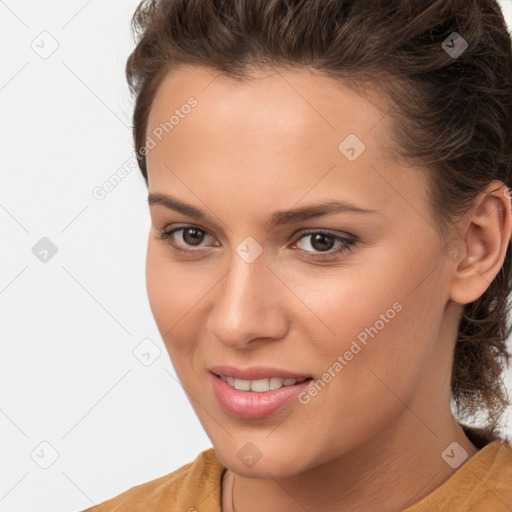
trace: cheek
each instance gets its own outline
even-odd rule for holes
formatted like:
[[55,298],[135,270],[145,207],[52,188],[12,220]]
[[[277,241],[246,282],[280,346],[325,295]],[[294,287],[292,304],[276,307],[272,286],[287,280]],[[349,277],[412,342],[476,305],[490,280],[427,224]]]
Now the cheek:
[[338,274],[326,274],[320,279],[303,280],[301,286],[294,288],[297,294],[315,315],[309,313],[301,323],[308,332],[308,338],[315,341],[314,352],[318,362],[315,369],[337,375],[330,380],[338,382],[332,387],[352,391],[354,396],[365,394],[365,401],[370,397],[369,388],[384,388],[379,376],[394,389],[409,392],[408,386],[412,386],[421,378],[438,337],[444,307],[442,277],[434,272],[425,279],[433,267],[428,255],[415,261],[415,269],[411,269],[406,262],[397,261],[396,252],[393,259],[379,258],[379,265],[367,266],[360,270],[355,268],[340,269]]
[[163,242],[149,238],[146,259],[146,289],[151,310],[162,338],[170,354],[174,348],[178,349],[192,346],[191,339],[195,339],[191,332],[197,324],[192,321],[194,311],[204,294],[208,283],[203,283],[202,278],[199,273],[186,270],[185,266],[172,260],[163,246]]
[[404,316],[402,312],[406,286],[403,280],[390,278],[391,271],[386,272],[363,265],[359,268],[353,267],[333,269],[321,274],[317,272],[309,274],[288,275],[288,282],[295,295],[307,306],[299,322],[311,332],[316,329],[317,339],[321,340],[318,345],[319,354],[341,353],[349,348],[352,340],[358,339],[363,343],[370,336],[368,330],[375,334],[375,326],[380,336],[392,325],[400,322],[399,316]]
[[[368,274],[349,277],[350,271],[337,278],[325,279],[322,286],[316,289],[312,282],[303,282],[302,296],[316,316],[309,314],[309,320],[302,323],[303,332],[307,333],[310,344],[310,354],[319,378],[315,391],[303,398],[304,409],[303,424],[307,430],[326,432],[332,447],[344,448],[344,443],[364,438],[379,429],[403,408],[403,403],[409,403],[426,374],[427,361],[431,358],[442,311],[439,294],[433,293],[435,281],[424,283],[411,292],[421,279],[402,267],[399,275],[373,273],[367,266]],[[330,327],[334,334],[323,328],[319,318]],[[318,451],[326,448],[319,440]],[[346,437],[337,435],[341,427]],[[326,461],[330,457],[328,449],[325,454]]]

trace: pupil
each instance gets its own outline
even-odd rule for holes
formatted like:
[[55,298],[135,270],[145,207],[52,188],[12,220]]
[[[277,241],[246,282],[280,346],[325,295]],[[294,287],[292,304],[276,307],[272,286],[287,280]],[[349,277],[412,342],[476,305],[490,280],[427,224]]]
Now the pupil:
[[[203,233],[199,230],[194,228],[189,228],[184,231],[184,238],[186,242],[194,246],[195,242],[196,242],[200,243],[204,237],[204,233],[202,237],[199,233]],[[188,237],[189,233],[193,233],[192,237]]]
[[[319,234],[314,235],[311,244],[315,249],[322,251],[331,249],[331,243],[333,239],[333,236],[319,233]],[[319,245],[316,244],[320,241]]]

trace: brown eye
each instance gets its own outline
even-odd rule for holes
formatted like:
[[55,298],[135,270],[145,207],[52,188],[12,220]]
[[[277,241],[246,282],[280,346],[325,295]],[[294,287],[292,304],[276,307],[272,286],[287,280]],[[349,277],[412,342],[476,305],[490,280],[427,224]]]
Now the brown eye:
[[335,238],[333,235],[326,234],[322,233],[318,233],[311,236],[311,246],[315,249],[319,251],[324,251],[329,250],[332,248]]
[[304,233],[300,238],[298,244],[304,244],[300,248],[308,252],[321,252],[330,251],[335,246],[336,242],[346,243],[350,241],[342,237],[327,232],[317,231],[315,232]]
[[[197,254],[204,251],[212,246],[218,246],[213,236],[206,231],[190,224],[189,226],[183,226],[172,229],[167,229],[161,230],[157,236],[157,238],[165,241],[171,249],[177,253],[192,255],[193,254]],[[209,237],[211,239],[210,244],[203,242],[208,242]]]
[[312,231],[302,234],[293,246],[308,254],[309,257],[329,257],[338,254],[342,254],[351,251],[355,246],[356,240],[352,238],[348,238],[328,232],[322,231]]
[[183,239],[187,244],[192,245],[198,245],[203,241],[204,237],[204,232],[198,229],[194,228],[187,228],[183,230]]

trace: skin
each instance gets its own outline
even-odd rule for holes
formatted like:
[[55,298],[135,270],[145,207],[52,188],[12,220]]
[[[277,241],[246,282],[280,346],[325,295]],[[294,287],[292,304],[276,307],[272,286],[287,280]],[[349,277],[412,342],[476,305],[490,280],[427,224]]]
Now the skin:
[[[451,240],[460,251],[450,258],[428,213],[427,184],[419,168],[392,159],[389,118],[374,100],[307,69],[258,71],[248,83],[238,83],[204,67],[182,67],[167,75],[158,90],[149,115],[148,134],[192,96],[199,102],[147,155],[149,192],[170,195],[207,212],[213,219],[203,221],[157,204],[150,205],[151,222],[147,251],[146,283],[151,309],[180,382],[223,464],[234,473],[234,503],[236,512],[321,510],[394,511],[413,505],[444,482],[455,472],[440,455],[455,440],[472,458],[477,452],[449,412],[450,376],[458,320],[464,304],[475,300],[485,291],[503,263],[511,229],[510,200],[502,183],[494,181],[456,225]],[[209,383],[208,367],[218,364],[276,366],[320,378],[366,327],[372,326],[396,302],[403,307],[307,405],[296,402],[264,419],[244,420],[227,414],[218,402]],[[342,199],[377,213],[343,212],[272,228],[269,224],[273,211],[315,204],[328,199]],[[341,243],[331,239],[327,254],[312,236],[303,236],[304,230],[327,230],[335,235],[357,238],[352,252],[334,253]],[[158,233],[185,224],[202,230],[197,241],[183,230],[171,237],[177,246],[197,252],[180,256]],[[349,161],[337,147],[352,132],[367,146],[354,161]],[[264,250],[254,262],[248,264],[235,250],[250,235]],[[251,468],[236,453],[251,441],[262,455]],[[232,499],[224,492],[224,511]]]

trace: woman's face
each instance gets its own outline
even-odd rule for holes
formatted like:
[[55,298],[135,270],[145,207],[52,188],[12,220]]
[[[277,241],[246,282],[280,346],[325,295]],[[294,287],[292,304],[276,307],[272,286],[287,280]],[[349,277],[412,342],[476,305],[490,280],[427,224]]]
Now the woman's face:
[[[241,476],[293,475],[380,441],[397,431],[406,434],[448,407],[451,359],[458,309],[450,302],[449,273],[455,264],[443,247],[428,213],[426,179],[419,169],[398,164],[391,156],[390,118],[366,98],[330,79],[302,70],[261,73],[248,83],[238,83],[203,67],[188,67],[172,72],[161,84],[149,115],[147,159],[150,195],[169,196],[191,208],[180,212],[156,199],[150,205],[152,224],[148,242],[146,277],[151,309],[177,374],[200,421],[224,463]],[[212,366],[229,365],[244,370],[257,366],[274,368],[269,377],[286,371],[314,379],[285,391],[292,399],[274,404],[278,392],[234,391],[210,372]],[[340,201],[352,206],[310,215],[317,205]],[[214,383],[227,398],[223,406],[214,389]],[[166,239],[158,238],[162,232],[177,229]],[[304,215],[284,213],[304,209]],[[200,218],[191,209],[203,211]]]

